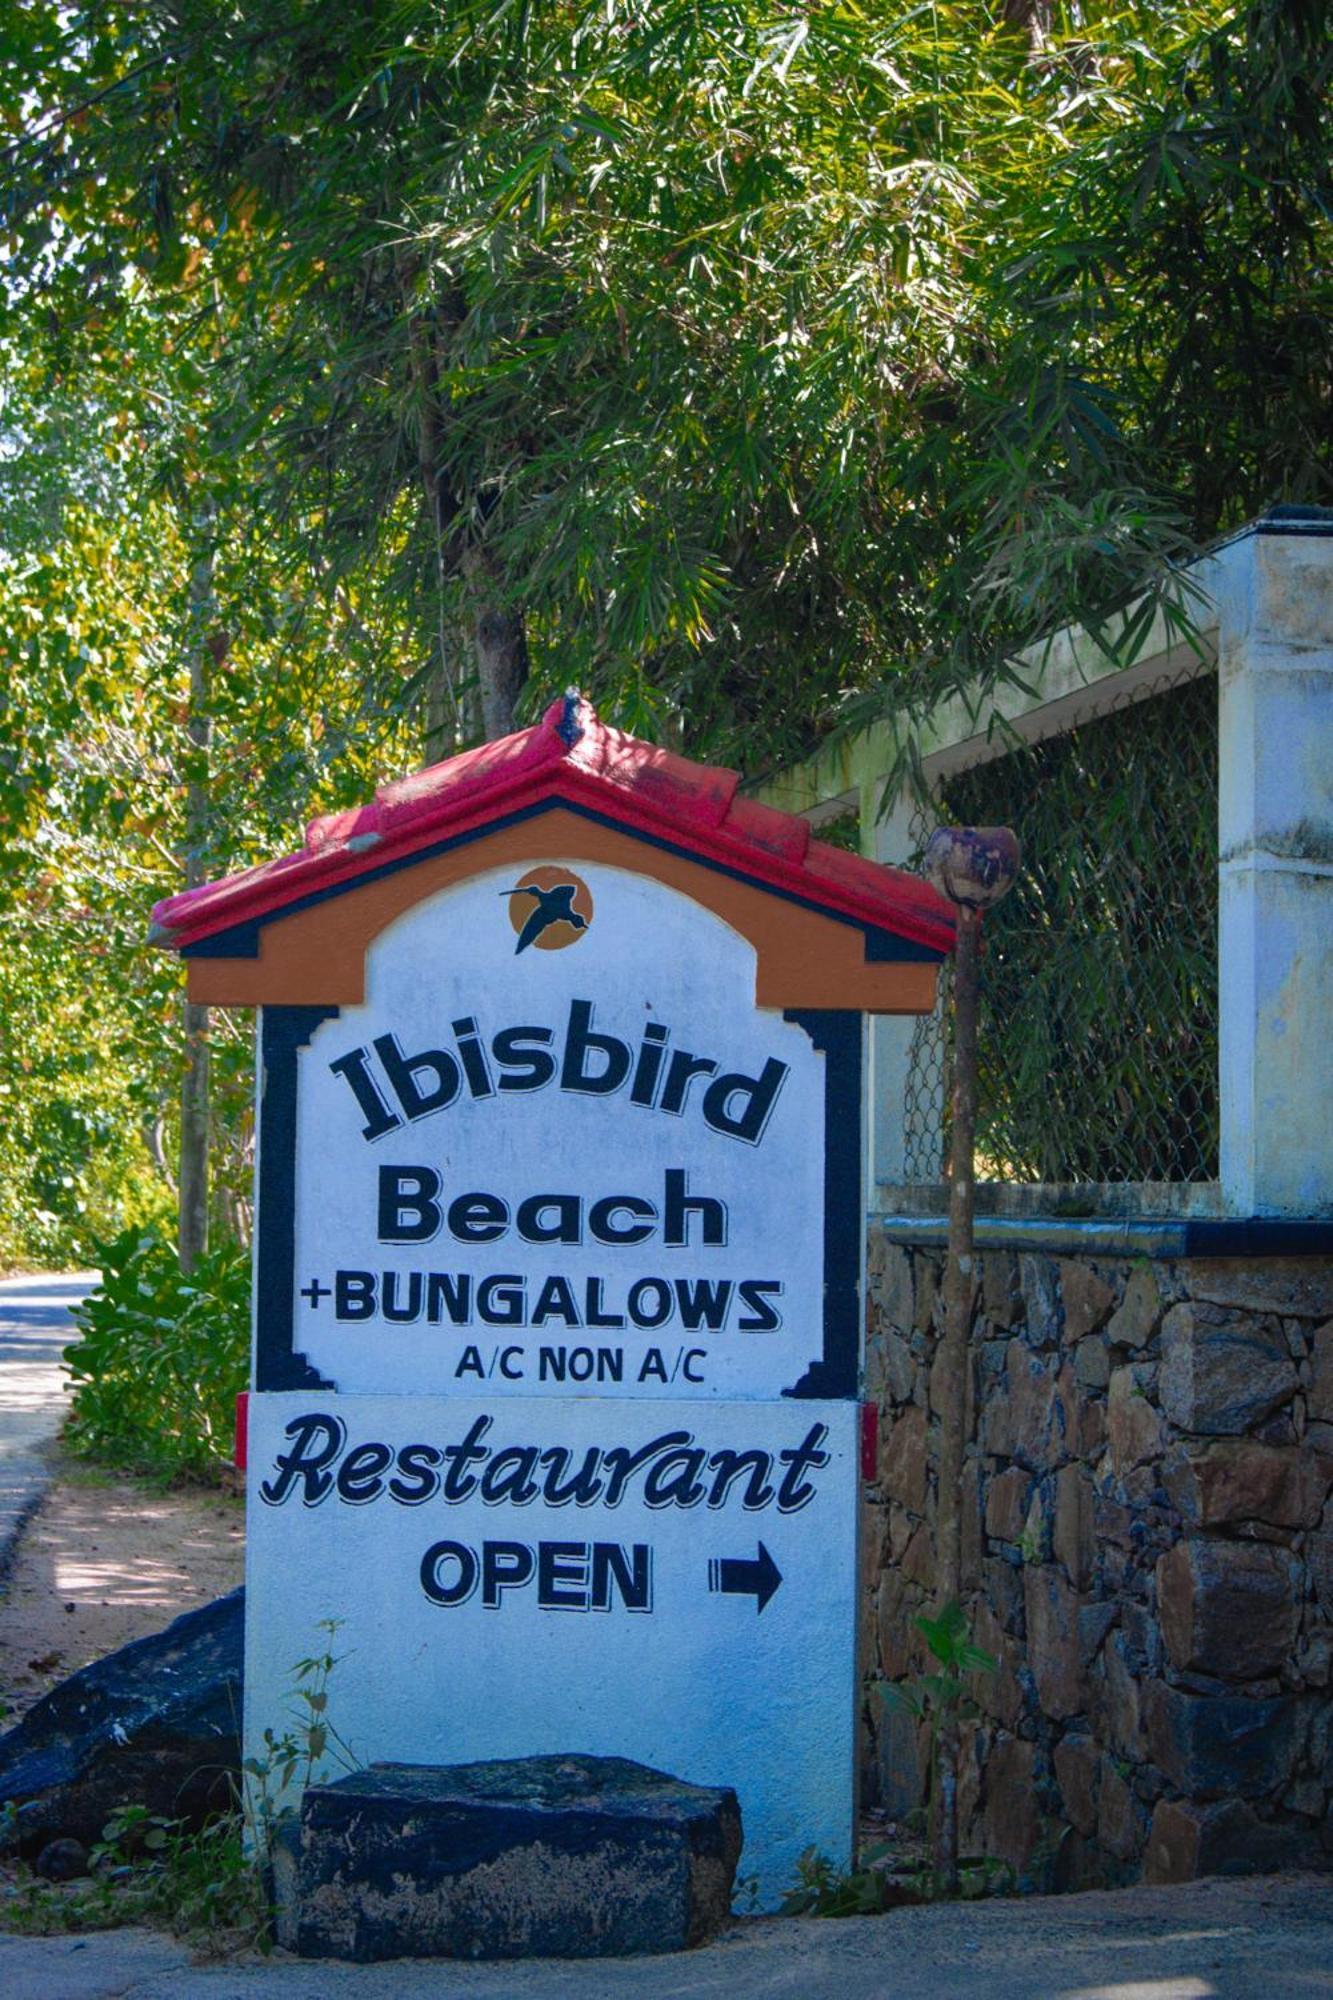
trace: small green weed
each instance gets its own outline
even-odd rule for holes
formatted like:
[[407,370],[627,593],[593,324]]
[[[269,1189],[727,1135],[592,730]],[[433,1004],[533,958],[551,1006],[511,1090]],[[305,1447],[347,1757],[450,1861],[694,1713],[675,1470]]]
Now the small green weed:
[[[855,1870],[842,1872],[813,1848],[805,1851],[798,1864],[799,1882],[782,1900],[780,1915],[832,1918],[880,1914],[892,1908],[935,1900],[939,1892],[932,1869],[922,1860],[908,1856],[889,1842],[866,1847]],[[960,1898],[969,1900],[1000,1893],[1012,1887],[1013,1874],[1006,1864],[989,1857],[968,1857],[960,1860]]]
[[252,1837],[259,1851],[265,1853],[277,1822],[297,1809],[306,1787],[324,1777],[326,1763],[349,1773],[362,1768],[354,1752],[333,1725],[328,1712],[329,1679],[343,1656],[330,1650],[342,1620],[320,1620],[318,1629],[328,1634],[330,1647],[294,1664],[290,1708],[291,1726],[279,1735],[270,1727],[263,1732],[264,1754],[244,1760],[242,1767],[246,1782],[246,1811]]
[[824,1855],[813,1848],[805,1850],[798,1863],[798,1883],[784,1896],[779,1913],[790,1916],[842,1917],[879,1914],[894,1906],[922,1900],[920,1893],[896,1879],[888,1871],[895,1851],[885,1843],[864,1850],[859,1869],[844,1872],[836,1868]]

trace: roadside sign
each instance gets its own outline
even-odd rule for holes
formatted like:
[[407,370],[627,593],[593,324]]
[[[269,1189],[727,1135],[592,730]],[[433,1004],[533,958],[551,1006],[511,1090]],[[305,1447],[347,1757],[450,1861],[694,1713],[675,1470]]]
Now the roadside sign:
[[572,1751],[624,1755],[738,1794],[760,1907],[775,1906],[811,1845],[841,1866],[853,1855],[858,1386],[861,1319],[864,1015],[929,1011],[953,915],[924,884],[818,842],[805,821],[746,801],[736,778],[609,730],[572,696],[527,730],[382,790],[371,807],[313,823],[300,853],[159,905],[157,935],[187,955],[194,999],[259,1008],[254,1371],[248,1407],[247,1755],[290,1727],[292,1674],[340,1620],[329,1715],[362,1759],[438,1763]]

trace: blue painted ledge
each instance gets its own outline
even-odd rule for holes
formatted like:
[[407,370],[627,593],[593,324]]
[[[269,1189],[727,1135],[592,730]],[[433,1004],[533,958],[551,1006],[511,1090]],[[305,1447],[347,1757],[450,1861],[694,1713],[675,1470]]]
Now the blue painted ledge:
[[[1077,1219],[1048,1216],[1003,1217],[978,1215],[974,1221],[975,1241],[979,1249],[1041,1251],[1057,1254],[1174,1259],[1194,1257],[1255,1258],[1333,1255],[1333,1220],[1246,1219],[1189,1217]],[[890,1241],[908,1247],[937,1247],[947,1242],[947,1216],[871,1212],[867,1224]]]

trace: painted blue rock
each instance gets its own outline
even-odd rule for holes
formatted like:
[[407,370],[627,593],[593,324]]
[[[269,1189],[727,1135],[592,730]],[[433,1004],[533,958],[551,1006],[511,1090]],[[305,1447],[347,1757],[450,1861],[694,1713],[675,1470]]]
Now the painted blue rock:
[[703,1943],[728,1920],[742,1835],[739,1807],[733,1790],[701,1788],[624,1759],[571,1754],[446,1767],[384,1764],[306,1792],[300,1815],[282,1826],[272,1850],[279,1942],[305,1957],[326,1956],[362,1962],[404,1956],[507,1959],[534,1956],[592,1957],[676,1951]]
[[195,1820],[228,1804],[239,1769],[244,1593],[241,1589],[177,1619],[163,1631],[133,1643],[89,1665],[50,1690],[13,1729],[0,1736],[0,1802],[15,1802],[19,1842],[26,1853],[59,1835],[92,1843],[118,1805],[133,1802],[165,1817]]

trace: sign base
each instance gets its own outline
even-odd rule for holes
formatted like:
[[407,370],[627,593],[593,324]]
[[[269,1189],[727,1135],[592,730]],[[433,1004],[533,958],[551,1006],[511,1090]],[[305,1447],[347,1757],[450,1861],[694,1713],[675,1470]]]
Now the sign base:
[[[327,1647],[340,1659],[329,1680],[327,1717],[358,1761],[448,1764],[576,1752],[633,1759],[699,1785],[735,1788],[745,1831],[739,1878],[769,1910],[796,1881],[799,1856],[811,1846],[846,1868],[853,1852],[858,1408],[847,1401],[659,1402],[267,1393],[250,1398],[245,1755],[263,1759],[265,1730],[280,1738],[298,1724],[297,1666]],[[339,1621],[331,1645],[322,1622]]]

